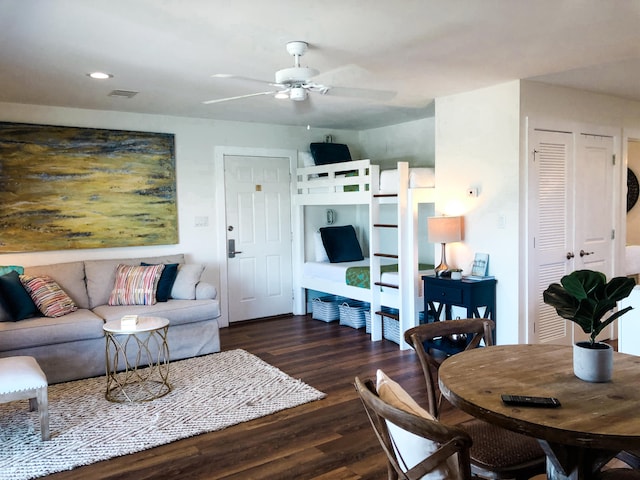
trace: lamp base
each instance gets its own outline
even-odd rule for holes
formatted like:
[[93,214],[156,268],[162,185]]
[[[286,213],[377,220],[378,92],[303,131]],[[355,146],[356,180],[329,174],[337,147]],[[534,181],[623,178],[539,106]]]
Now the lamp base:
[[448,265],[446,264],[441,263],[436,267],[434,269],[436,277],[439,277],[443,275],[443,273],[447,272],[449,269]]
[[446,260],[446,243],[441,243],[442,247],[441,260],[440,264],[434,269],[435,273],[436,276],[439,277],[445,272],[449,270],[449,267]]

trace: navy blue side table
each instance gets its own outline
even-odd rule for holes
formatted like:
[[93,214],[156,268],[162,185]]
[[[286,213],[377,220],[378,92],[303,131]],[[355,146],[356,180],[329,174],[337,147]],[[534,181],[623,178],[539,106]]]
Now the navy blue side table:
[[[452,319],[452,305],[467,309],[467,318],[489,318],[496,322],[496,280],[492,278],[481,280],[457,280],[425,275],[423,277],[425,318],[432,318],[436,321],[440,320],[444,309],[444,319]],[[484,315],[480,315],[479,311],[480,307],[485,307]]]

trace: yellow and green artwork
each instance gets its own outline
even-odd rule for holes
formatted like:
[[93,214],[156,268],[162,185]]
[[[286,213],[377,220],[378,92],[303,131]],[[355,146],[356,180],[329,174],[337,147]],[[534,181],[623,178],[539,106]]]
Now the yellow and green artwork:
[[0,122],[0,189],[2,194],[0,206],[0,253],[173,244],[178,242],[175,168],[175,142],[172,134],[41,125]]

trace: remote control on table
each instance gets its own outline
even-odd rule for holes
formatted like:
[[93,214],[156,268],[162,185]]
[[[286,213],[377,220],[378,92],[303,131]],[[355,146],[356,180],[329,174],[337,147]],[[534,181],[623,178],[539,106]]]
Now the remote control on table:
[[518,395],[513,395],[503,394],[501,397],[503,402],[508,405],[515,406],[549,408],[561,407],[560,401],[556,398],[550,397],[542,397]]

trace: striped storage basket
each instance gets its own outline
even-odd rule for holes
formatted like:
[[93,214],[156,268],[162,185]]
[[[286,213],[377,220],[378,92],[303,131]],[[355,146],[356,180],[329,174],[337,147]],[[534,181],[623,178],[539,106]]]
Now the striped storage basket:
[[[370,309],[364,312],[365,318],[365,328],[366,333],[371,333],[371,314]],[[398,321],[387,317],[383,317],[383,336],[387,338],[384,333],[387,329],[385,322],[388,322],[390,320],[398,324]],[[382,310],[386,312],[398,314],[399,311],[396,309],[382,306]],[[396,330],[399,330],[399,327],[396,327]]]
[[339,305],[347,299],[339,296],[324,296],[315,298],[312,301],[312,318],[326,322],[338,321],[340,317],[339,309]]
[[[383,316],[383,338],[394,342],[398,344],[400,343],[400,334],[399,321],[391,317]],[[396,309],[392,308],[382,308],[384,310],[397,315],[400,312]]]
[[366,324],[365,315],[370,309],[370,304],[366,302],[351,300],[349,300],[342,303],[339,307],[339,321],[340,325],[345,325],[357,329],[363,328]]
[[[383,317],[383,337],[399,344],[399,321],[388,317]],[[364,312],[366,333],[371,333],[371,314],[369,309]],[[418,315],[419,324],[423,324],[426,323],[425,318],[425,312],[421,311]],[[383,307],[384,311],[393,311],[397,313],[399,312],[395,309],[390,309]],[[386,337],[388,334],[391,338]]]

